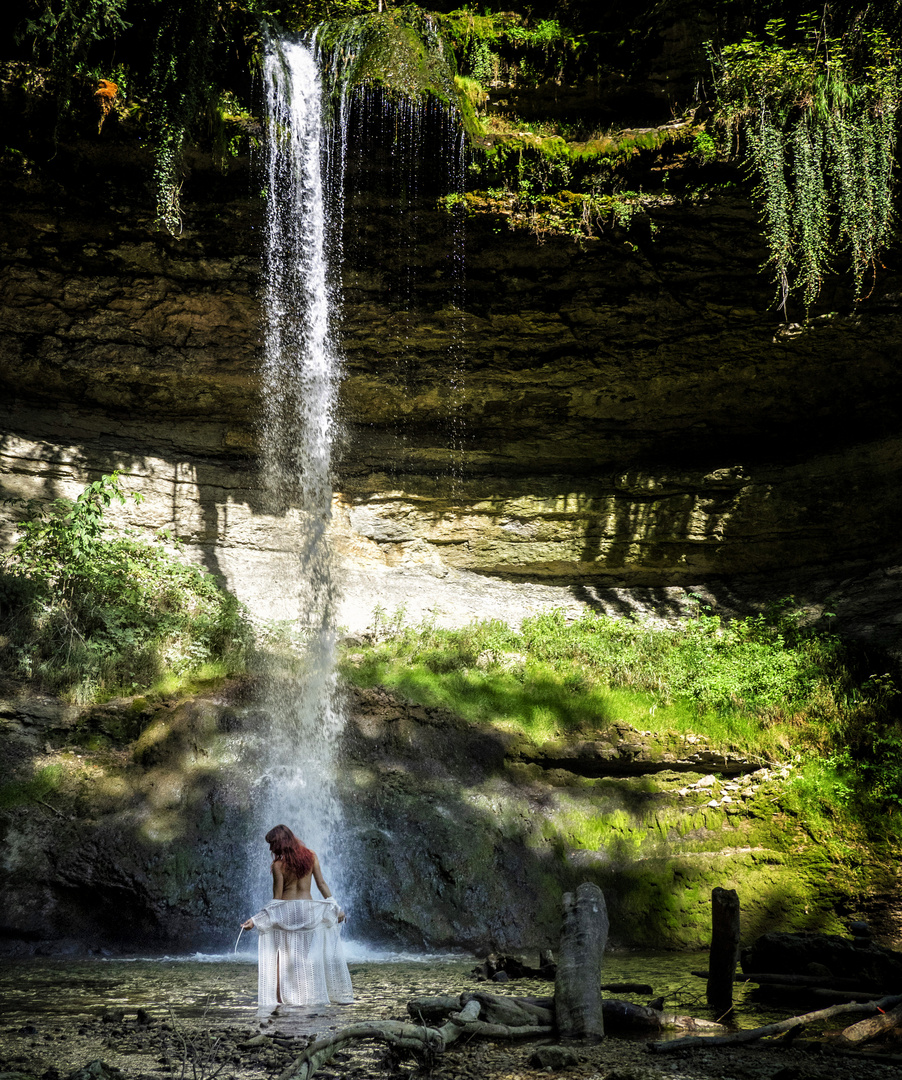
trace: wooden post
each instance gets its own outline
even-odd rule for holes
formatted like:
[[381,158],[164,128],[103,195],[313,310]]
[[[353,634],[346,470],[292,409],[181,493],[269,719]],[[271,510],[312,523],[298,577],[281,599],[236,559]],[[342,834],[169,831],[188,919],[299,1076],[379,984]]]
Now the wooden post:
[[712,930],[706,998],[709,1005],[722,1013],[729,1011],[733,1004],[733,981],[739,957],[740,933],[740,906],[737,891],[716,887],[712,890]]
[[600,982],[603,956],[608,934],[609,924],[603,893],[595,884],[583,882],[574,893],[566,893],[563,898],[563,921],[555,986],[555,1010],[557,1026],[560,1036],[597,1041],[604,1036]]

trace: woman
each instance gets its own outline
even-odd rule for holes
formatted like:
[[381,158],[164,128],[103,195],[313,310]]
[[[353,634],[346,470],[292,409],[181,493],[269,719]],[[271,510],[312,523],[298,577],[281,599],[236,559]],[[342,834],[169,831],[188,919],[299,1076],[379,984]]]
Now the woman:
[[[277,825],[265,835],[272,855],[273,900],[254,916],[243,923],[243,929],[258,929],[258,1008],[262,1010],[280,1005],[296,1006],[353,1002],[353,993],[340,935],[340,924],[346,919],[324,880],[316,854],[302,844],[287,826]],[[325,899],[316,901],[311,894],[311,878]]]

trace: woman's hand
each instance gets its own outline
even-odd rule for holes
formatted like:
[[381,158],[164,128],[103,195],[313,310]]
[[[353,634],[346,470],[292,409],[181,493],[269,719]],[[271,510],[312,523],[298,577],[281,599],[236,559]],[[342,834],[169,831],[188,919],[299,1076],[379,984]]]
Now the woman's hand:
[[339,910],[337,917],[337,920],[340,924],[346,920],[346,914],[343,910]]
[[248,919],[248,920],[241,924],[241,929],[248,930],[252,929],[254,927],[254,923],[252,919]]

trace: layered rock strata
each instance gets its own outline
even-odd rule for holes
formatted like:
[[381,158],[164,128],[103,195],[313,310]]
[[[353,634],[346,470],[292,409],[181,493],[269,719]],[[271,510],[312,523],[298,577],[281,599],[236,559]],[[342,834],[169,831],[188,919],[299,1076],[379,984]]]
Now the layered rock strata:
[[[345,359],[333,529],[334,544],[352,573],[415,567],[559,584],[679,585],[728,575],[881,563],[894,550],[902,496],[898,349],[902,312],[895,276],[886,270],[869,299],[850,312],[847,296],[827,283],[828,310],[805,325],[780,322],[758,267],[763,257],[754,211],[738,196],[712,196],[695,202],[649,201],[633,233],[612,228],[585,242],[510,232],[501,218],[463,221],[438,210],[426,190],[421,203],[401,217],[385,195],[354,195],[348,202],[341,339]],[[196,171],[185,199],[189,229],[178,239],[155,233],[135,170],[144,162],[131,144],[112,141],[64,146],[51,164],[7,164],[3,184],[3,273],[0,305],[4,496],[74,495],[96,473],[120,467],[128,485],[148,496],[136,525],[169,528],[260,613],[280,615],[277,593],[260,585],[280,576],[294,517],[267,513],[257,474],[260,202],[246,196],[247,176]]]

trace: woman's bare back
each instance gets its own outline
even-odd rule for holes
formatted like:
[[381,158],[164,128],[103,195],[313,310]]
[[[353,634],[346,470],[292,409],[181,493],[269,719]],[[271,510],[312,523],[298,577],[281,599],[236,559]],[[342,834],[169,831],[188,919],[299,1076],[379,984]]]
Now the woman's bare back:
[[311,889],[312,871],[300,878],[292,876],[290,871],[281,860],[275,860],[272,864],[273,888],[273,899],[291,900],[306,899],[312,899]]
[[[275,859],[271,865],[273,881],[273,900],[312,900],[311,881],[314,881],[324,899],[332,899],[331,891],[324,881],[318,858],[312,851],[313,861],[311,871],[299,878],[294,876],[291,871],[281,859]],[[336,906],[338,923],[345,922],[346,914]],[[253,920],[249,919],[241,924],[243,929],[251,929],[254,925]]]

